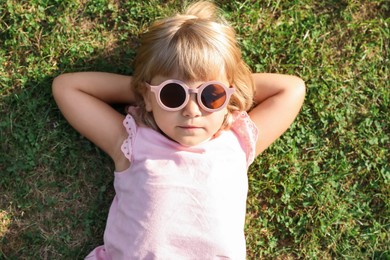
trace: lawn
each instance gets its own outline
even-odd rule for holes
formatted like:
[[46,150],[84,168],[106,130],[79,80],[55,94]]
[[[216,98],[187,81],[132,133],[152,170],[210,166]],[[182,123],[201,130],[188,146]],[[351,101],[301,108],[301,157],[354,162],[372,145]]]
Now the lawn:
[[[301,113],[290,129],[252,164],[248,173],[250,190],[248,197],[246,231],[248,259],[390,259],[389,85],[389,3],[385,0],[221,1],[217,2],[236,29],[244,57],[253,71],[295,74],[303,78],[307,86],[307,95]],[[51,96],[51,83],[54,77],[64,72],[93,70],[129,74],[140,34],[154,19],[167,15],[183,5],[183,1],[49,0],[34,0],[30,1],[2,0],[0,6],[0,259],[82,259],[90,250],[101,244],[108,210],[113,196],[113,164],[107,156],[70,127],[59,112]]]

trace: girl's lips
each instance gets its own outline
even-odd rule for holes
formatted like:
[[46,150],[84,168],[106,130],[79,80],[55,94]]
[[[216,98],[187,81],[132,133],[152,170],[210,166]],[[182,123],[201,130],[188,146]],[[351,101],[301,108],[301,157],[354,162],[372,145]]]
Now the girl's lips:
[[179,128],[187,130],[192,130],[201,129],[202,127],[195,126],[191,125],[185,125],[183,126],[178,126]]
[[190,126],[179,126],[180,128],[187,129],[196,129],[200,127]]

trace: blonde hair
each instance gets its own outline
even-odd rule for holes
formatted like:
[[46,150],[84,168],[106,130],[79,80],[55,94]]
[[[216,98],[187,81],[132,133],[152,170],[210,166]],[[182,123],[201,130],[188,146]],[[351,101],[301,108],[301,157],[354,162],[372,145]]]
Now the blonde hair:
[[234,29],[219,15],[217,7],[212,2],[200,1],[189,6],[184,14],[178,14],[155,22],[150,26],[148,31],[141,36],[141,45],[138,50],[134,65],[135,69],[133,77],[132,86],[136,95],[141,114],[139,120],[144,124],[153,128],[157,128],[152,115],[146,111],[143,97],[147,90],[145,82],[150,82],[156,76],[170,77],[174,74],[184,81],[203,81],[212,80],[223,72],[225,73],[230,85],[234,86],[236,90],[230,100],[228,107],[228,116],[221,128],[228,128],[231,122],[231,112],[236,111],[246,111],[251,108],[253,100],[254,86],[250,70],[243,60],[236,39]]

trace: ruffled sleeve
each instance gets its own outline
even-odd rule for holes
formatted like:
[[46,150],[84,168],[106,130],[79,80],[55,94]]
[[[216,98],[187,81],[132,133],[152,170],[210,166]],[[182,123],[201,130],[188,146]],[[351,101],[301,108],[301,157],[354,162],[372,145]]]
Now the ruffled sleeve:
[[256,144],[258,137],[258,130],[256,126],[249,116],[246,112],[238,112],[233,114],[234,120],[231,129],[235,132],[238,137],[240,141],[241,145],[245,151],[247,156],[247,167],[254,161],[255,157]]
[[[126,158],[131,162],[132,160],[132,150],[137,130],[137,125],[132,115],[128,113],[123,122],[124,127],[125,127],[128,134],[128,136],[124,141],[121,147],[121,149]],[[134,113],[133,109],[129,109],[129,113]]]

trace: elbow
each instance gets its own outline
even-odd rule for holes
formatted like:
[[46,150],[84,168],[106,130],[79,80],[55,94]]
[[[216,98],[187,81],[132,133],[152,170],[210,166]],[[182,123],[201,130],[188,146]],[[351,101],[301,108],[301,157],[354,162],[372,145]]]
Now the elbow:
[[297,76],[295,76],[296,82],[297,80],[296,85],[296,87],[299,91],[304,92],[306,91],[306,87],[305,83],[303,79]]
[[59,87],[59,83],[61,75],[56,77],[55,77],[52,83],[52,94],[54,98],[56,98],[58,91]]
[[303,100],[306,94],[306,85],[304,81],[304,80],[299,77],[295,76],[296,83],[294,84],[295,88],[295,92],[297,96],[298,97],[299,97]]
[[59,93],[61,90],[62,75],[58,75],[60,76],[55,77],[52,83],[52,94],[55,100],[57,100],[57,98],[59,95]]
[[52,94],[55,100],[59,99],[58,98],[65,89],[66,87],[66,81],[67,83],[66,76],[67,78],[66,74],[62,74],[56,77],[55,77],[52,83]]

